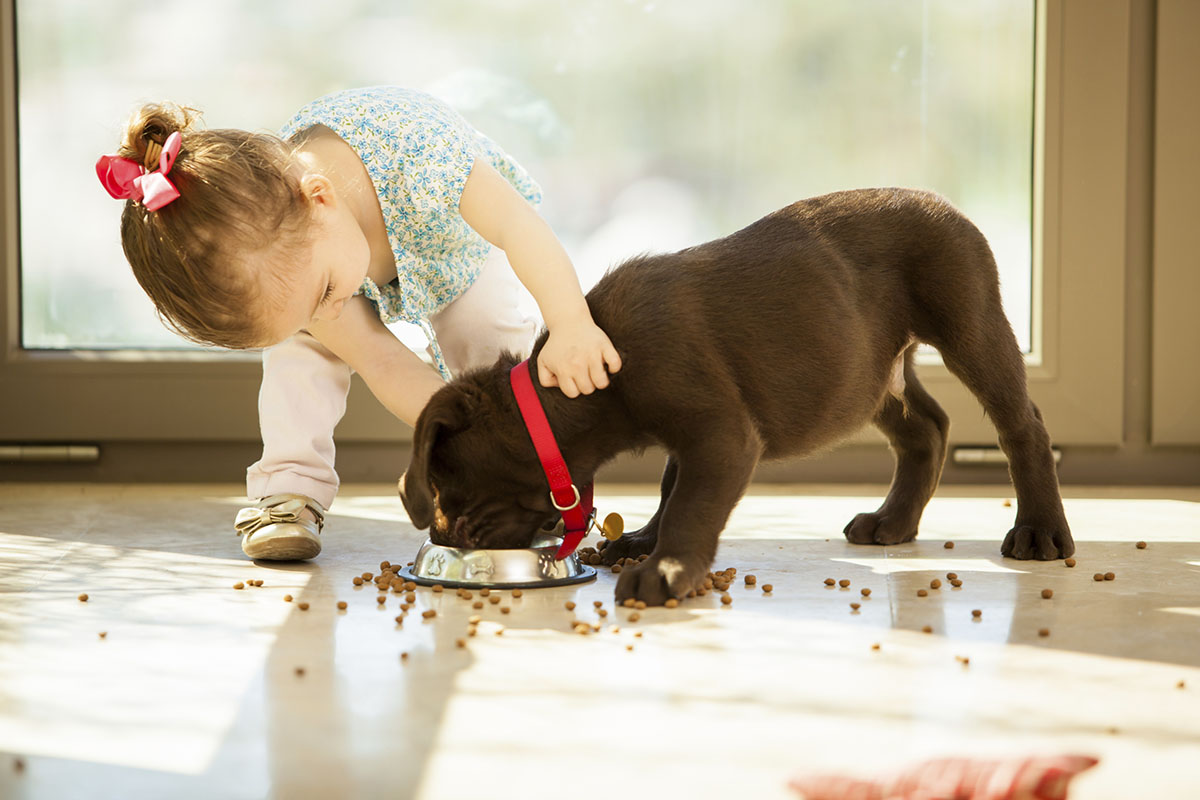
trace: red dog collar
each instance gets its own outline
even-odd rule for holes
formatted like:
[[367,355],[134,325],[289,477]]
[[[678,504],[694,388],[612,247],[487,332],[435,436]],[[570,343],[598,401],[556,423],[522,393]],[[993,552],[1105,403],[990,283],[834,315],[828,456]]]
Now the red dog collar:
[[532,383],[529,361],[525,360],[513,367],[510,373],[510,382],[527,430],[540,460],[549,485],[552,504],[561,513],[565,528],[565,537],[555,556],[555,560],[562,560],[573,553],[587,533],[593,512],[593,487],[590,483],[581,491],[574,484]]

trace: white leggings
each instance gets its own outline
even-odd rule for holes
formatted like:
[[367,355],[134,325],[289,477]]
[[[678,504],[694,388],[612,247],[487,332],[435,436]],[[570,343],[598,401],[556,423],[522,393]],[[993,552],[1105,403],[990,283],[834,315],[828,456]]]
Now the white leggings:
[[[263,448],[262,458],[247,469],[247,494],[252,500],[286,492],[307,495],[328,508],[335,498],[340,483],[334,467],[335,450],[333,432],[345,411],[352,370],[308,333],[301,332],[263,352],[263,378],[259,396],[259,417]],[[471,367],[492,364],[502,350],[527,355],[540,324],[534,302],[512,271],[502,250],[494,248],[476,281],[462,295],[429,319],[451,373]]]

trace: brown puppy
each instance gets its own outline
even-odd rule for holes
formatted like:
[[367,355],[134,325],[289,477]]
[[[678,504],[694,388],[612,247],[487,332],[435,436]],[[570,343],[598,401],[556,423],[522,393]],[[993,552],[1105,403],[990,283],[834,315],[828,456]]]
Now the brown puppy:
[[[588,484],[599,466],[619,453],[657,443],[668,451],[660,507],[645,526],[606,546],[605,561],[648,553],[647,561],[620,574],[616,595],[658,604],[700,586],[714,557],[719,536],[761,458],[782,458],[827,449],[871,421],[887,435],[897,460],[893,483],[880,509],[853,518],[843,531],[851,543],[884,545],[911,541],[940,476],[947,450],[948,417],[918,381],[911,362],[918,341],[938,348],[947,366],[976,395],[998,430],[1018,499],[1017,520],[1000,547],[1006,557],[1046,560],[1069,556],[1075,551],[1060,497],[1048,434],[1027,392],[1023,358],[1002,308],[994,259],[983,234],[944,200],[932,194],[898,189],[844,191],[795,203],[730,236],[673,254],[639,257],[611,270],[587,296],[592,315],[619,350],[624,365],[605,390],[570,400],[553,388],[536,387],[576,485]],[[525,547],[541,524],[556,518],[545,477],[520,417],[507,377],[515,358],[505,357],[494,366],[463,375],[435,393],[416,424],[412,464],[401,482],[402,499],[415,526],[431,530],[436,543],[472,547]]]

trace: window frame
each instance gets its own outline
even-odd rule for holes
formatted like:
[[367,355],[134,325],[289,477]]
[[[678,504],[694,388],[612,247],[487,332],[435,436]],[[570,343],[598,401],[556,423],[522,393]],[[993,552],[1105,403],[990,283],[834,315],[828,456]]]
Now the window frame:
[[[1095,4],[1084,0],[1040,0],[1037,4],[1037,51],[1034,147],[1034,306],[1033,353],[1027,361],[1030,388],[1058,445],[1113,446],[1123,437],[1125,361],[1125,277],[1131,0]],[[261,372],[257,357],[178,351],[30,351],[20,347],[20,316],[15,19],[15,0],[0,0],[0,234],[4,258],[0,297],[0,442],[254,442],[258,440],[256,396]],[[921,365],[922,380],[951,416],[953,444],[994,444],[995,432],[965,388],[940,364]],[[355,378],[338,442],[409,442],[411,431],[392,418]],[[853,440],[859,444],[881,440],[870,431]]]

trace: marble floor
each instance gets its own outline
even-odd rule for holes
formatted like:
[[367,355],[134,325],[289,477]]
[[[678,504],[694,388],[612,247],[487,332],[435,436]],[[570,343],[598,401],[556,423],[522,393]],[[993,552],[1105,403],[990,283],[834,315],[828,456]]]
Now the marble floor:
[[[995,756],[1075,752],[1096,755],[1101,763],[1071,785],[1075,800],[1200,798],[1200,490],[1066,490],[1066,508],[1078,544],[1077,567],[1001,559],[998,542],[1013,518],[1003,488],[943,487],[926,512],[919,542],[885,549],[848,545],[839,532],[853,514],[876,506],[884,487],[759,486],[737,507],[715,565],[739,569],[728,607],[714,593],[629,620],[631,610],[612,607],[613,575],[605,570],[591,584],[529,591],[477,612],[451,592],[417,591],[416,611],[435,609],[436,619],[413,613],[398,627],[395,595],[380,608],[374,588],[354,587],[351,577],[412,558],[424,537],[410,526],[390,486],[347,486],[330,515],[319,561],[277,566],[243,560],[230,522],[242,501],[237,486],[8,485],[0,487],[0,798],[539,798],[543,797],[792,798],[787,779],[813,769],[867,774],[940,756]],[[600,512],[620,511],[631,528],[651,515],[656,486],[599,486]],[[600,633],[579,636],[568,624],[573,617],[602,624]],[[484,616],[476,637],[465,637],[471,614]],[[826,577],[851,580],[849,589],[824,586]],[[262,588],[232,589],[232,585],[261,579]],[[944,585],[918,598],[935,577]]]

